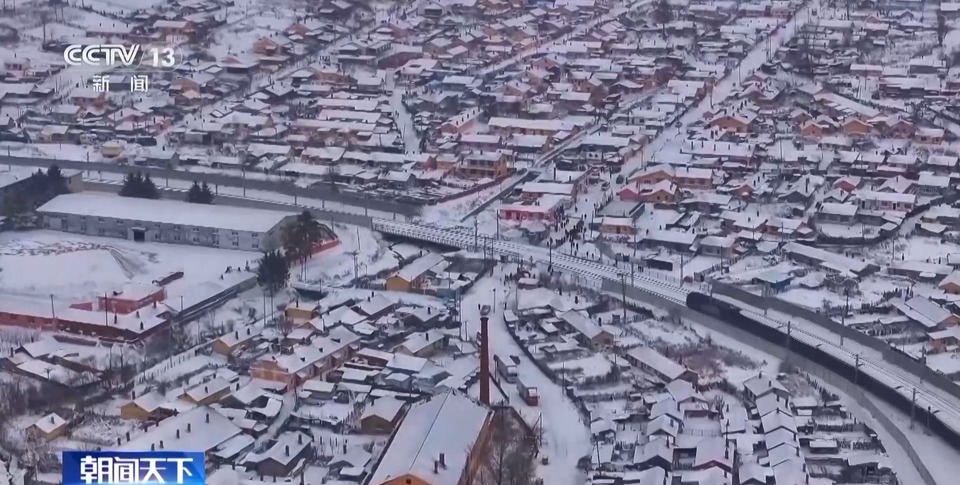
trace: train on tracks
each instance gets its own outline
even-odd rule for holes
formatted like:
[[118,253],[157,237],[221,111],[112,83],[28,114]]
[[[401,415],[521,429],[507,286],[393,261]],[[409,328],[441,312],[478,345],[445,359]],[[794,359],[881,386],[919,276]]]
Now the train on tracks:
[[[790,345],[791,351],[821,365],[869,392],[882,398],[908,415],[914,415],[917,422],[927,424],[929,428],[955,447],[960,448],[960,432],[938,416],[939,410],[931,409],[916,405],[911,397],[906,396],[868,373],[824,350],[821,345],[812,345],[797,339],[792,339]],[[746,314],[738,307],[730,303],[700,292],[691,292],[686,299],[686,306],[692,310],[708,315],[769,341],[779,346],[784,344],[785,334],[779,329],[763,323]]]

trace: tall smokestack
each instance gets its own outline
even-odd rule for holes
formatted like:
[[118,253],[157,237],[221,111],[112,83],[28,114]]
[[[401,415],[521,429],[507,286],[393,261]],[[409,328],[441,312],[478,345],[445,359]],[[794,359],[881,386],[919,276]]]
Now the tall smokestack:
[[480,357],[480,401],[486,405],[490,406],[490,379],[489,360],[488,316],[481,316]]

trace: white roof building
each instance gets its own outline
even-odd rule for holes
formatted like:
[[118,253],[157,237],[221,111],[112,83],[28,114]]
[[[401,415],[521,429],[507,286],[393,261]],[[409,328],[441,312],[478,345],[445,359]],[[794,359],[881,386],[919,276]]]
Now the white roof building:
[[446,393],[432,398],[411,408],[400,425],[368,483],[372,485],[380,485],[407,476],[436,485],[457,485],[460,481],[470,456],[469,451],[475,444],[490,416],[489,410],[466,397],[455,393]]
[[143,434],[125,443],[116,449],[123,451],[166,450],[207,452],[215,449],[223,443],[241,433],[241,429],[230,420],[210,407],[200,406],[166,419]]
[[96,217],[101,217],[204,227],[212,227],[259,232],[266,232],[273,228],[284,218],[293,214],[282,212],[225,206],[194,204],[171,200],[157,200],[134,198],[120,198],[110,195],[95,193],[75,193],[61,195],[40,207],[37,212]]

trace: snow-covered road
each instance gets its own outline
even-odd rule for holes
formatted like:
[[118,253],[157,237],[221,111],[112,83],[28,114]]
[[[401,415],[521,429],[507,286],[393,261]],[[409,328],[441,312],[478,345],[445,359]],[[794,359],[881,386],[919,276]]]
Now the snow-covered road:
[[[582,421],[574,404],[563,393],[561,387],[546,376],[527,358],[507,331],[503,317],[503,303],[507,296],[502,280],[502,264],[494,275],[479,280],[464,297],[462,305],[464,326],[470,336],[479,331],[480,319],[479,305],[487,304],[494,308],[489,315],[490,348],[492,355],[511,355],[519,357],[518,376],[525,384],[537,387],[540,393],[540,405],[535,407],[526,405],[519,397],[513,384],[503,384],[510,397],[510,403],[532,426],[536,422],[538,415],[542,414],[544,442],[541,449],[541,456],[546,455],[550,464],[540,467],[540,475],[548,485],[577,485],[584,482],[582,474],[576,467],[578,460],[591,452],[590,432]],[[494,305],[494,291],[498,292],[496,305]]]
[[669,143],[680,141],[690,124],[703,119],[704,114],[713,107],[712,100],[721,101],[739,88],[743,80],[747,78],[774,54],[781,46],[787,42],[812,19],[811,13],[820,10],[820,0],[810,0],[798,10],[790,21],[783,25],[767,39],[758,42],[748,54],[740,62],[735,69],[731,69],[724,79],[714,85],[711,95],[706,96],[684,113],[678,121],[679,126],[665,129],[657,135],[643,151],[646,156],[639,156],[627,161],[623,168],[623,173],[628,174],[643,168],[644,160],[652,158]]
[[488,67],[478,70],[472,74],[483,76],[501,71],[539,52],[547,52],[550,46],[561,43],[582,35],[597,26],[615,19],[624,13],[653,4],[653,0],[640,0],[632,2],[628,5],[620,6],[612,9],[608,12],[578,26],[570,32],[543,43],[530,46],[509,58]]
[[[683,286],[674,281],[659,280],[646,274],[637,275],[632,283],[626,283],[628,276],[615,267],[599,262],[551,252],[546,248],[520,243],[475,236],[467,231],[379,220],[374,222],[373,229],[386,233],[480,252],[489,252],[491,257],[500,256],[543,264],[551,264],[559,271],[576,275],[580,285],[598,290],[621,284],[662,299],[665,305],[686,306],[686,296],[693,291],[692,287]],[[786,339],[788,331],[791,338],[818,347],[851,366],[860,363],[859,371],[872,377],[911,400],[916,390],[916,402],[919,409],[931,408],[943,423],[960,435],[960,399],[930,383],[926,383],[913,374],[884,360],[877,352],[848,340],[841,346],[840,337],[823,326],[791,316],[780,316],[771,311],[765,315],[762,309],[753,308],[737,300],[721,297],[742,309],[744,314],[783,333]]]

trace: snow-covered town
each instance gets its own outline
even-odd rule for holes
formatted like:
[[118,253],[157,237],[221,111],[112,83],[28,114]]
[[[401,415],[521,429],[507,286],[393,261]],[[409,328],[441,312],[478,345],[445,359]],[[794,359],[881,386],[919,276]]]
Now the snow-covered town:
[[960,463],[960,3],[913,0],[112,0],[0,0],[0,485],[73,485],[64,452],[200,452],[209,485],[954,485]]

